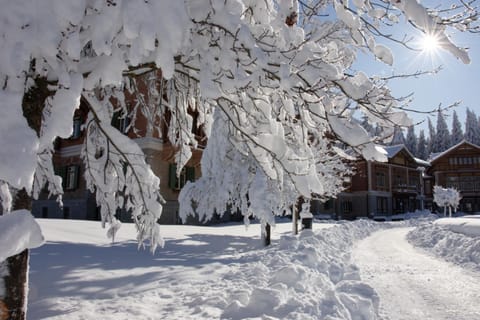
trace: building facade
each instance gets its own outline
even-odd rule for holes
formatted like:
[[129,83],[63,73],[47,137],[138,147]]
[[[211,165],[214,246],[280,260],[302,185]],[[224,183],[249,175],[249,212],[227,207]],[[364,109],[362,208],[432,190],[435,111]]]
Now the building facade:
[[313,214],[328,215],[338,219],[354,219],[364,217],[380,220],[400,219],[402,214],[421,209],[423,202],[423,185],[422,176],[424,169],[430,164],[414,157],[404,145],[397,145],[384,147],[388,158],[388,162],[378,162],[361,159],[354,163],[355,173],[345,191],[339,194],[336,199],[331,199],[323,203],[316,201],[312,208]]
[[[164,120],[158,126],[157,130],[148,130],[148,120],[138,111],[135,121],[135,127],[129,125],[129,118],[113,115],[112,125],[137,143],[143,151],[147,162],[153,171],[160,179],[160,187],[161,193],[166,202],[163,206],[162,216],[159,222],[163,224],[176,224],[180,222],[178,215],[179,208],[178,197],[181,187],[188,181],[194,181],[201,175],[200,164],[202,149],[205,144],[205,137],[200,127],[194,129],[198,132],[193,132],[198,142],[198,149],[192,150],[193,154],[178,178],[176,174],[175,157],[175,148],[169,141],[167,137],[169,114],[163,114]],[[100,220],[100,210],[96,204],[95,195],[87,190],[84,175],[85,168],[81,157],[81,153],[86,131],[81,129],[86,120],[89,108],[86,101],[82,99],[79,107],[74,116],[73,133],[69,139],[57,139],[54,146],[55,150],[53,161],[56,174],[62,177],[64,193],[62,208],[57,202],[55,197],[49,197],[47,192],[42,192],[38,200],[32,201],[32,212],[35,217],[48,218]],[[121,221],[132,221],[129,213],[119,210],[117,214]],[[135,97],[126,94],[127,107],[133,105]]]
[[425,190],[427,205],[432,211],[443,212],[443,209],[437,207],[433,200],[433,186],[438,185],[447,188],[454,188],[459,191],[462,197],[458,210],[468,214],[480,213],[480,146],[475,145],[466,141],[463,141],[443,152],[435,154],[431,157],[430,162],[431,166],[426,170],[425,185]]

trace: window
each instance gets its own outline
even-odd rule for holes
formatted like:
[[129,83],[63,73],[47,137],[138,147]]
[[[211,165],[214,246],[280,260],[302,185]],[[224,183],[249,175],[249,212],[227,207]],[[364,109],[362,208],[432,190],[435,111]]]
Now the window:
[[77,189],[79,185],[79,177],[80,169],[79,165],[67,165],[69,166],[64,166],[57,169],[56,171],[56,175],[59,175],[62,179],[62,186],[64,190],[71,191]]
[[405,178],[404,176],[397,174],[395,177],[395,185],[398,186],[404,186],[406,185]]
[[352,206],[353,208],[352,201],[343,201],[342,204],[342,208],[344,213],[348,213],[352,212]]
[[195,168],[193,167],[187,167],[187,166],[182,169],[179,176],[177,176],[176,172],[177,166],[174,164],[170,164],[169,169],[169,187],[174,190],[179,190],[185,185],[187,181],[192,181],[192,183],[195,179]]
[[323,203],[323,209],[326,210],[331,210],[333,207],[333,201],[334,200],[331,199],[327,200],[327,201]]
[[377,172],[376,175],[376,186],[382,188],[386,186],[385,172]]
[[73,165],[67,167],[66,176],[66,190],[73,190],[77,188],[78,180],[78,169],[79,167],[75,165]]
[[119,111],[115,111],[112,118],[111,125],[123,133],[126,134],[128,133],[128,128],[130,124],[130,120],[127,114],[124,114],[123,110],[117,110]]
[[75,118],[73,122],[73,132],[71,138],[72,139],[76,139],[80,137],[81,135],[81,128],[82,122],[80,118]]
[[388,199],[385,197],[377,197],[377,213],[386,214],[388,210],[387,211],[388,205]]

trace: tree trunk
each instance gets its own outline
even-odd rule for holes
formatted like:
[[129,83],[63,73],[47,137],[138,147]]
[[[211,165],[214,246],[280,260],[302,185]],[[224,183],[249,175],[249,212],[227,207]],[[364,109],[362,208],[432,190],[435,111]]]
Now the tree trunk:
[[1,320],[21,320],[26,319],[27,287],[28,257],[30,256],[27,249],[18,254],[9,258],[1,264],[5,264],[7,275],[3,278],[6,291],[6,295],[0,303],[4,310],[4,314]]
[[[266,223],[264,226],[264,230],[262,230],[262,234],[265,246],[269,246],[271,243],[271,228],[270,224]],[[263,224],[262,225],[263,227]]]
[[[28,284],[28,265],[29,255],[28,250],[25,250],[14,256],[7,258],[8,259],[0,263],[0,268],[5,270],[7,274],[3,277],[5,288],[5,297],[0,297],[0,320],[22,320],[26,319],[26,314],[27,296],[28,292],[27,288]],[[25,190],[21,190],[16,194],[13,206],[14,210],[24,209],[31,210],[31,199]]]

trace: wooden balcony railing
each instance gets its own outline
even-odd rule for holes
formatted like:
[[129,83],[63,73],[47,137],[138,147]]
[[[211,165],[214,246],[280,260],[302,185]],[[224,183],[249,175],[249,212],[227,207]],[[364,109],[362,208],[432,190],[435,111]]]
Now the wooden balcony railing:
[[462,192],[480,192],[480,181],[466,181],[464,182],[451,182],[447,184],[448,189],[449,188],[454,188],[459,191]]
[[408,184],[404,184],[400,183],[392,186],[392,192],[403,193],[420,193],[420,186],[416,185]]

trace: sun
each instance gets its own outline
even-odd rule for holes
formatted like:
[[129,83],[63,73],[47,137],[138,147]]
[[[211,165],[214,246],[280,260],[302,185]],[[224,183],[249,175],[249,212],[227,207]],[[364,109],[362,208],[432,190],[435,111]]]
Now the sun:
[[436,51],[440,48],[440,42],[438,36],[434,34],[427,34],[429,33],[425,34],[421,40],[421,43],[422,51],[430,53],[432,53]]

